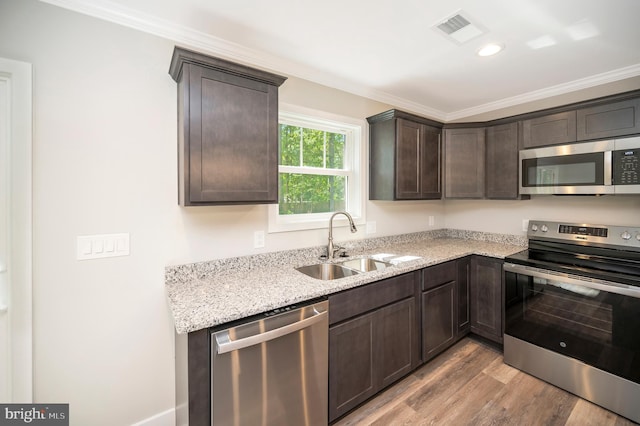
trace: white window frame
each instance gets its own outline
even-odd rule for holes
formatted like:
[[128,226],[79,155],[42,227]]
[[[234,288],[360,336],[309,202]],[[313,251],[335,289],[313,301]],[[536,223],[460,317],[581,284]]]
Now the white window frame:
[[[366,166],[364,162],[364,145],[366,126],[364,120],[348,117],[288,104],[279,104],[279,123],[323,130],[331,132],[338,132],[347,134],[344,159],[345,172],[322,168],[306,167],[279,166],[279,172],[292,173],[304,172],[312,174],[329,175],[347,175],[346,201],[347,209],[356,223],[361,225],[366,222],[365,212],[366,198]],[[334,212],[307,214],[279,215],[279,204],[271,204],[269,208],[269,214],[268,233],[327,228],[329,219]],[[335,217],[334,226],[347,226],[347,222],[343,215]]]

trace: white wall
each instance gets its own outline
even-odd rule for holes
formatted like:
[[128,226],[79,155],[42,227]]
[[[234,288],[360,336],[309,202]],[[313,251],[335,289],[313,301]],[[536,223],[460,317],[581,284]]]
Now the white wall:
[[[176,203],[176,84],[168,74],[173,42],[31,0],[4,0],[0,2],[0,56],[33,63],[34,78],[33,201],[34,264],[34,396],[36,402],[69,402],[72,425],[124,425],[150,418],[174,407],[173,326],[165,298],[163,273],[165,265],[257,253],[252,247],[254,230],[267,228],[266,206],[179,208]],[[388,106],[292,78],[281,88],[281,101],[360,118],[386,110]],[[428,215],[434,215],[439,228],[444,222],[444,203],[439,202],[369,203],[369,220],[377,221],[378,236],[428,229]],[[131,256],[80,262],[75,259],[76,237],[80,235],[127,232],[131,235]],[[326,242],[326,230],[266,235],[266,252],[318,245]],[[353,237],[343,229],[336,231],[336,239]],[[354,237],[364,238],[362,230]]]
[[445,227],[452,228],[520,235],[526,234],[522,229],[522,220],[535,219],[609,225],[617,225],[640,226],[640,195],[598,196],[535,196],[529,200],[507,201],[483,200],[447,200],[445,206]]

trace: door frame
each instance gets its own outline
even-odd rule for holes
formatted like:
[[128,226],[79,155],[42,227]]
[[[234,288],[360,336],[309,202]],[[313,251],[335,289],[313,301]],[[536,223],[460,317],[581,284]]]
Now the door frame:
[[29,403],[33,402],[33,353],[32,262],[32,130],[33,125],[32,112],[32,65],[24,62],[0,58],[0,77],[8,86],[8,129],[4,129],[8,142],[8,197],[8,257],[7,261],[9,300],[7,312],[9,323],[9,357],[10,373],[8,380],[11,402]]

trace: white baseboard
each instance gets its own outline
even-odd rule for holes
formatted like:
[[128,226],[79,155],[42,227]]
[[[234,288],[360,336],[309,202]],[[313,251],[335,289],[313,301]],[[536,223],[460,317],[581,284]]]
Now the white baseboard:
[[176,413],[175,408],[172,408],[136,423],[131,426],[175,426],[176,422],[175,412]]

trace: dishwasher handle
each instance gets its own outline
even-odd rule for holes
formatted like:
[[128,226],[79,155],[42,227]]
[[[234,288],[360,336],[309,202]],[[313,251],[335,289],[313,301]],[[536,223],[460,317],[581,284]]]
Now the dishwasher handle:
[[315,312],[313,316],[284,326],[279,328],[233,341],[230,339],[228,330],[221,332],[215,334],[217,350],[217,354],[222,354],[241,349],[251,346],[266,342],[308,327],[324,320],[328,313],[328,311],[319,312],[314,310]]

